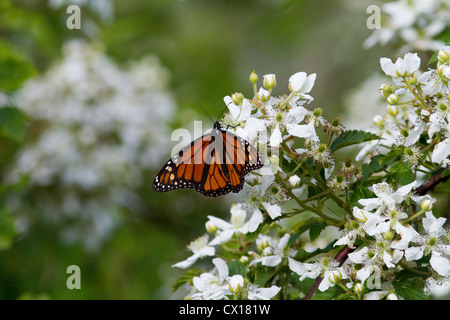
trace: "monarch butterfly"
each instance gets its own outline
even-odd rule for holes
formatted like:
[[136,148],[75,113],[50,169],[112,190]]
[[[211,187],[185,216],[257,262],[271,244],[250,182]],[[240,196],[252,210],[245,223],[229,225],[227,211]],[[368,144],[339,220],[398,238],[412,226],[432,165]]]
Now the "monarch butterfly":
[[237,193],[243,188],[244,180],[244,176],[251,171],[261,168],[263,166],[259,152],[247,141],[237,136],[226,129],[222,128],[218,121],[216,121],[211,132],[193,141],[187,146],[182,149],[166,163],[155,178],[153,184],[153,188],[159,192],[166,192],[181,188],[193,188],[197,191],[206,196],[215,197],[229,193],[231,191]]

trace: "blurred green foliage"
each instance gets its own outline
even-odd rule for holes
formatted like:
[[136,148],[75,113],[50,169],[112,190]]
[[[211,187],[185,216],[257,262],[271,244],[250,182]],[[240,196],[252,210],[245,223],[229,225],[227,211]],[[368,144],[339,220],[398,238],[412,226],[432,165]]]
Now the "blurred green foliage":
[[[363,51],[361,43],[371,33],[365,26],[367,1],[341,1],[327,0],[305,1],[243,1],[237,0],[145,1],[141,0],[113,1],[113,18],[104,20],[93,10],[82,8],[82,30],[66,29],[66,6],[56,9],[49,8],[48,1],[0,0],[0,91],[8,97],[28,79],[43,73],[61,57],[61,47],[67,40],[80,37],[103,44],[108,55],[121,64],[154,53],[170,73],[169,89],[173,94],[178,105],[177,115],[172,121],[172,127],[191,127],[194,119],[205,118],[198,106],[204,106],[212,116],[219,114],[224,106],[223,97],[238,90],[249,97],[253,92],[247,77],[253,69],[261,76],[267,73],[276,73],[278,83],[275,94],[286,93],[288,77],[298,71],[319,74],[312,95],[316,98],[312,105],[322,107],[327,118],[342,112],[345,95],[378,67],[380,55],[389,56],[388,48]],[[20,185],[0,188],[0,299],[164,299],[178,297],[171,294],[171,286],[183,272],[169,266],[187,257],[186,244],[203,233],[207,215],[211,214],[228,220],[230,203],[239,197],[234,195],[212,199],[206,198],[192,190],[181,190],[165,194],[157,194],[150,188],[154,176],[149,174],[147,186],[138,191],[145,204],[144,213],[122,211],[124,223],[97,252],[86,253],[80,246],[68,246],[61,242],[54,227],[42,221],[33,226],[29,232],[18,236],[13,221],[14,212],[9,212],[3,200],[4,193],[17,192],[26,187],[26,180]],[[0,110],[0,171],[4,175],[19,148],[30,119],[11,104]],[[81,267],[81,290],[68,290],[66,286],[66,267],[73,264]],[[167,158],[174,144],[167,136]]]

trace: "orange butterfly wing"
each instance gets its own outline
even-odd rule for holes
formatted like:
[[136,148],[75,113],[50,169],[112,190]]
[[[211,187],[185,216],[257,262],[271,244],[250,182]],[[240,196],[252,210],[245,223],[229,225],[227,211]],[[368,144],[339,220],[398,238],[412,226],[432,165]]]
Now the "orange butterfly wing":
[[226,194],[231,191],[236,193],[243,189],[244,177],[248,172],[261,168],[263,166],[260,155],[256,149],[245,140],[222,128],[216,123],[213,130],[209,133],[194,141],[169,160],[156,177],[153,183],[153,187],[156,191],[165,192],[181,188],[192,188],[206,196],[210,196],[214,197]]

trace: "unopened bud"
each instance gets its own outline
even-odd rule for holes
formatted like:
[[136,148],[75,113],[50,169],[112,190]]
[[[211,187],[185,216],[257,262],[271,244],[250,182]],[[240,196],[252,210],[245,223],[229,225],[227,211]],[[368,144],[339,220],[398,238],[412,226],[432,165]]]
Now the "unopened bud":
[[250,82],[252,83],[256,83],[258,81],[258,77],[254,70],[253,70],[249,78]]
[[244,285],[244,280],[242,276],[243,275],[235,275],[231,277],[229,281],[229,290],[233,293],[238,293]]
[[269,90],[274,88],[276,85],[276,79],[275,74],[268,74],[263,76],[263,86],[267,89]]
[[212,234],[216,233],[216,232],[218,228],[210,219],[209,221],[207,221],[205,225],[206,229],[206,230],[208,233],[212,233]]
[[421,206],[422,210],[427,211],[431,210],[432,206],[432,204],[431,200],[427,199],[426,199],[421,202]]
[[361,295],[364,291],[364,285],[361,283],[357,283],[354,287],[353,291],[354,289],[354,291],[357,295]]
[[237,105],[241,105],[244,99],[244,95],[241,93],[235,92],[237,93],[232,94],[231,98],[233,102]]
[[444,64],[450,61],[450,52],[449,52],[445,50],[441,49],[439,52],[437,57],[439,62],[442,64]]
[[340,271],[336,270],[335,270],[331,272],[330,271],[329,278],[330,283],[335,284],[339,283],[342,279],[342,275]]
[[397,94],[393,93],[394,94],[390,94],[387,98],[387,102],[391,105],[396,105],[398,103],[399,97]]

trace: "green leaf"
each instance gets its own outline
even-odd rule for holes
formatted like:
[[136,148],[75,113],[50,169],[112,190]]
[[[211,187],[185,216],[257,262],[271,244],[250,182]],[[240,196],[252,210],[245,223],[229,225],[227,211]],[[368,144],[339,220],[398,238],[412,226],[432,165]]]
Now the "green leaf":
[[266,268],[262,266],[259,266],[255,269],[254,274],[254,278],[252,282],[256,285],[261,286],[259,287],[264,287],[269,280],[278,273],[277,272],[277,271],[272,268]]
[[9,248],[11,245],[13,240],[16,235],[16,230],[14,224],[14,220],[10,213],[4,209],[0,211],[0,250],[4,250]]
[[368,187],[361,185],[361,182],[358,182],[354,184],[354,191],[350,194],[349,199],[350,204],[354,206],[356,206],[358,201],[361,199],[373,198],[375,195]]
[[391,150],[384,156],[379,159],[379,163],[380,165],[385,166],[399,159],[403,153],[404,152],[403,148],[394,148]]
[[317,289],[311,299],[312,300],[330,300],[339,295],[346,292],[339,286],[337,285],[334,286],[329,288],[328,290],[324,291],[323,292]]
[[310,237],[312,241],[316,239],[320,234],[320,233],[327,225],[326,223],[315,218],[309,218],[309,219],[301,221],[295,226],[294,226],[293,230],[297,230],[297,232],[291,236],[289,240],[287,246],[291,246],[300,235],[308,230],[310,231]]
[[362,165],[362,181],[364,181],[368,179],[371,174],[378,172],[384,168],[385,166],[380,164],[380,159],[383,157],[380,155],[378,155],[371,159],[370,163]]
[[244,277],[246,277],[247,270],[245,264],[237,260],[233,260],[228,262],[227,263],[229,270],[229,274],[230,276],[237,275],[241,275]]
[[326,223],[323,221],[315,223],[310,227],[309,233],[311,241],[313,241],[317,239],[320,235],[323,230],[327,227],[327,223]]
[[193,277],[198,276],[205,271],[198,269],[193,268],[195,269],[190,269],[185,272],[174,284],[172,287],[172,291],[176,291],[178,288],[187,283],[187,284],[192,285],[192,281]]
[[367,141],[380,139],[380,137],[372,133],[367,132],[359,130],[348,130],[350,131],[345,131],[344,133],[334,140],[330,148],[331,151],[333,152],[341,148],[356,144],[362,143]]
[[427,298],[426,294],[424,292],[423,288],[422,288],[414,281],[409,280],[405,279],[400,280],[402,281],[394,281],[393,284],[396,293],[402,297],[407,300],[426,300]]
[[4,107],[0,109],[0,135],[7,137],[20,142],[23,138],[26,130],[26,125],[28,121],[28,116],[18,109],[14,107]]
[[18,56],[8,48],[3,45],[0,48],[0,90],[12,92],[20,88],[24,81],[31,77],[36,73],[34,67],[28,62],[24,59]]
[[390,171],[393,175],[395,180],[401,185],[405,185],[411,183],[414,179],[414,174],[412,170],[411,169],[410,165],[406,164],[401,161],[399,161],[393,165],[390,170]]

